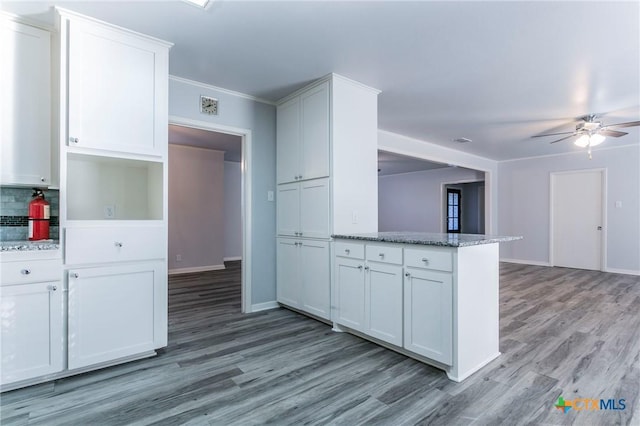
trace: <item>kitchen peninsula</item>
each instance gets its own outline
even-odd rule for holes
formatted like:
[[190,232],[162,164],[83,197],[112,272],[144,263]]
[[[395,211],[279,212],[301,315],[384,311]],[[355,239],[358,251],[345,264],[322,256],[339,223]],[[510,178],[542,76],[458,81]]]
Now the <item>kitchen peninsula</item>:
[[444,370],[450,379],[460,382],[500,355],[499,348],[499,261],[498,243],[516,240],[523,238],[467,234],[448,234],[401,232],[382,232],[362,234],[335,235],[333,261],[334,275],[332,296],[334,329],[352,333]]

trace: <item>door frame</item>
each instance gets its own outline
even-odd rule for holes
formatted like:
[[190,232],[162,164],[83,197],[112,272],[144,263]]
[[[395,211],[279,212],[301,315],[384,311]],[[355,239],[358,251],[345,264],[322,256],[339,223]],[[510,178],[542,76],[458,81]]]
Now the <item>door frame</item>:
[[[490,220],[487,210],[486,196],[488,191],[486,177],[489,172],[485,172],[485,180],[471,179],[466,179],[446,182],[442,182],[440,190],[441,194],[440,199],[441,203],[440,210],[440,228],[442,233],[447,233],[447,187],[453,185],[457,185],[469,183],[484,182],[485,184],[485,209],[484,213],[485,217],[485,234],[489,234],[487,231],[488,227],[487,225]],[[483,171],[478,169],[477,169],[479,171]],[[462,217],[462,211],[461,214]]]
[[251,268],[251,257],[250,245],[252,233],[251,225],[252,221],[251,186],[252,156],[252,139],[251,130],[247,129],[228,126],[220,124],[186,118],[178,116],[169,116],[168,124],[233,135],[241,137],[242,148],[241,171],[241,196],[242,250],[241,275],[241,313],[252,313],[251,295],[252,291]]
[[607,191],[607,168],[593,168],[591,169],[580,169],[555,172],[550,172],[550,176],[549,183],[550,187],[549,196],[549,266],[555,266],[554,249],[554,200],[556,176],[561,175],[597,172],[601,174],[601,207],[602,229],[600,247],[601,252],[600,267],[600,271],[607,271]]

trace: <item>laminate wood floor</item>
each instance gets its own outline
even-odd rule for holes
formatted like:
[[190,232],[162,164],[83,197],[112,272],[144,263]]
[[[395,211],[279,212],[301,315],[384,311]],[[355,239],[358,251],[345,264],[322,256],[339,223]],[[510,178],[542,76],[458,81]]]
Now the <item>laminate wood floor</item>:
[[[333,333],[329,326],[282,308],[245,315],[240,314],[240,263],[233,263],[224,271],[170,277],[169,289],[169,346],[156,357],[6,393],[1,398],[1,425],[177,425],[330,424],[345,425],[368,424],[378,425],[431,424],[455,425],[578,424],[583,425],[640,424],[640,277],[558,268],[501,264],[501,356],[461,384],[449,381],[443,372],[346,333]],[[560,411],[553,407],[559,395],[565,398],[625,399],[626,410]]]

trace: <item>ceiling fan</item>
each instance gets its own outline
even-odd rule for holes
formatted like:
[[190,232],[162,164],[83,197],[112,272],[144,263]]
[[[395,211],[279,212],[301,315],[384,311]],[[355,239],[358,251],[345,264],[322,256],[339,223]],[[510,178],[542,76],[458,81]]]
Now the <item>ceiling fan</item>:
[[603,125],[594,113],[580,118],[581,121],[576,125],[575,131],[543,134],[532,136],[533,138],[551,136],[568,135],[549,143],[553,144],[574,137],[578,137],[573,143],[580,147],[587,147],[589,156],[591,159],[591,147],[601,144],[607,136],[614,137],[620,137],[628,134],[628,133],[612,129],[612,127],[627,127],[640,126],[640,121],[636,121],[620,123],[608,125]]

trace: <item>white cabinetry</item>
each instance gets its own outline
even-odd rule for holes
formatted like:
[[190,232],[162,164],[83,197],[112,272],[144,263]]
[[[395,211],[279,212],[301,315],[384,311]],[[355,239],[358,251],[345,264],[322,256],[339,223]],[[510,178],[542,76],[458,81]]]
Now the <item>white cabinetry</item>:
[[[277,107],[277,205],[278,267],[277,282],[279,302],[322,318],[330,318],[329,309],[323,304],[319,312],[316,306],[304,303],[301,297],[305,290],[301,283],[287,278],[295,275],[287,264],[289,257],[286,246],[292,244],[285,238],[296,237],[302,249],[308,244],[328,244],[333,232],[371,232],[377,229],[377,90],[337,75],[332,74],[298,91],[282,100]],[[330,263],[309,257],[306,264],[322,277],[313,288],[317,299],[320,294],[331,296]],[[360,323],[364,320],[353,318]]]
[[0,111],[0,185],[10,185],[51,186],[51,147],[52,143],[51,114],[51,32],[17,22],[6,16],[0,14],[0,57],[4,59],[0,61]]
[[64,266],[69,285],[68,308],[68,369],[82,371],[154,354],[153,350],[167,345],[167,205],[168,51],[171,44],[64,10],[59,10],[61,17],[61,154],[61,200],[60,223],[65,251]]
[[420,269],[406,268],[404,286],[404,347],[408,350],[445,364],[452,365],[452,330],[453,315],[452,274]]
[[69,314],[68,361],[70,369],[79,368],[149,351],[166,345],[167,310],[166,301],[166,267],[163,261],[125,265],[69,270]]
[[329,82],[323,83],[297,96],[278,106],[277,115],[277,183],[283,183],[329,176],[329,148],[330,144],[329,125]]
[[359,335],[392,344],[393,349],[445,370],[450,379],[460,382],[499,355],[498,274],[498,243],[455,247],[444,247],[362,242],[339,239],[334,244],[334,326],[355,332]]
[[[395,248],[388,250],[387,257],[390,261],[381,260],[379,253],[379,247],[373,246],[371,250],[367,247],[367,259],[374,256],[368,253],[375,250],[375,261],[364,261],[364,247],[357,244],[336,243],[335,278],[337,294],[336,300],[337,312],[335,322],[378,339],[401,347],[403,336],[403,311],[402,260],[401,249]],[[400,264],[392,264],[398,259]]]
[[68,134],[67,143],[71,146],[140,154],[163,155],[167,131],[168,53],[169,44],[130,32],[97,23],[74,15],[63,29],[68,37]]
[[0,265],[2,271],[2,279],[0,287],[0,315],[2,319],[0,327],[0,384],[3,388],[10,384],[62,371],[63,367],[63,290],[61,282],[61,259],[31,260],[4,262]]
[[278,213],[277,217],[278,235],[287,236],[295,236],[311,238],[329,238],[329,182],[327,178],[294,183],[283,184],[278,186]]
[[328,241],[279,238],[277,242],[277,279],[279,284],[277,288],[277,301],[293,308],[302,310],[323,319],[330,319],[330,270],[329,245]]

